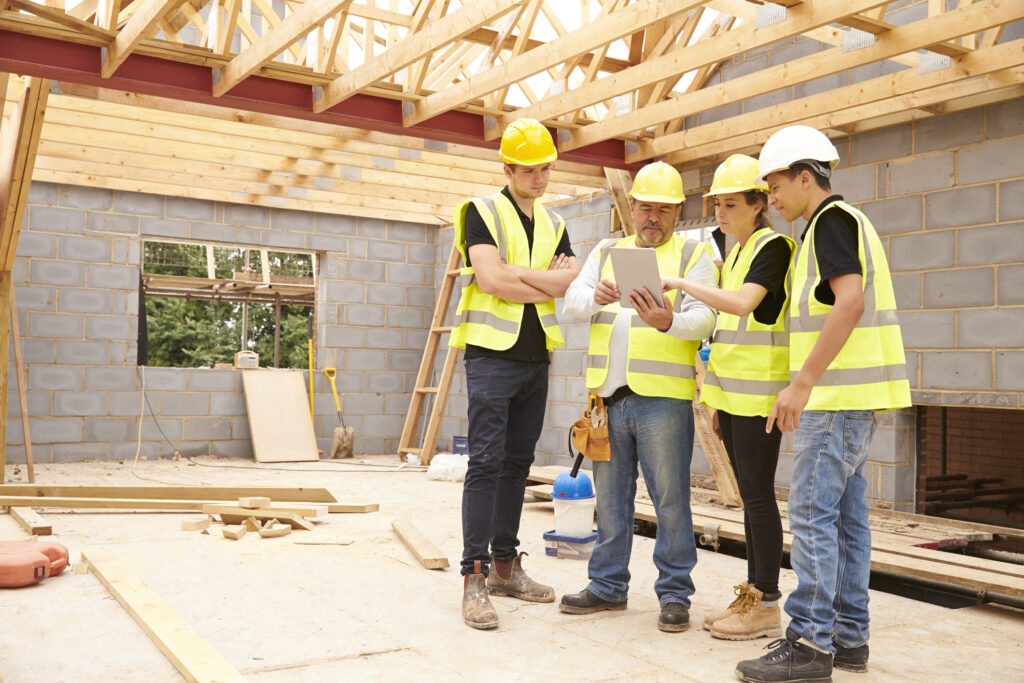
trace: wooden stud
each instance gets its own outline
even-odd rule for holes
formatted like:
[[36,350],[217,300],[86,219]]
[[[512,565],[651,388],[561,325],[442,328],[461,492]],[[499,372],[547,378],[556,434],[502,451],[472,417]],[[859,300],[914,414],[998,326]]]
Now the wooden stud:
[[[9,353],[0,353],[0,484],[6,482],[7,396],[9,365]],[[10,329],[6,322],[9,318],[12,287],[12,273],[8,271],[0,271],[0,318],[3,322],[0,326],[0,348],[7,348],[10,340]]]
[[11,298],[10,308],[11,314],[11,340],[14,350],[20,409],[27,474],[29,483],[35,482],[30,424],[28,412],[26,378],[23,361],[17,309],[15,301],[15,290],[12,285],[10,294]]
[[449,567],[449,561],[434,545],[431,541],[424,536],[408,519],[397,519],[392,522],[393,530],[421,564],[427,569],[443,569]]
[[328,513],[334,514],[337,513],[366,513],[379,511],[379,504],[375,503],[368,503],[366,504],[328,504]]
[[612,196],[615,210],[626,235],[631,235],[635,233],[633,218],[629,203],[629,196],[632,180],[628,171],[605,167],[605,172],[608,182],[608,186]]
[[231,500],[247,496],[263,496],[278,501],[320,503],[333,503],[338,501],[326,488],[304,487],[236,487],[206,486],[102,486],[9,484],[0,487],[0,496],[25,496],[82,498],[135,499],[157,500],[161,499],[190,500],[205,502]]
[[181,529],[184,531],[197,531],[206,529],[211,525],[211,520],[209,516],[203,516],[205,517],[195,519],[183,520],[181,523]]
[[37,536],[52,535],[52,524],[47,521],[31,508],[27,507],[10,506],[8,511],[12,518],[29,533]]
[[87,563],[94,574],[185,678],[189,681],[241,682],[245,680],[238,671],[187,624],[183,619],[140,579],[129,568],[122,560],[109,551],[91,548],[82,552],[82,562]]
[[247,526],[243,524],[239,524],[237,525],[227,525],[222,528],[222,533],[224,537],[233,540],[239,540],[245,536],[248,530]]
[[238,506],[245,508],[261,508],[270,506],[272,500],[268,497],[250,496],[248,497],[242,497],[238,499]]
[[58,24],[109,42],[116,36],[115,32],[99,26],[93,23],[79,19],[73,15],[27,0],[6,0],[9,6],[25,11]]
[[[50,84],[48,79],[30,78],[27,83],[20,100],[0,131],[0,271],[9,273],[13,268],[15,254],[37,150]],[[2,305],[4,315],[0,318],[6,326],[10,294],[6,290],[0,294],[4,299]],[[6,393],[6,378],[0,391]]]

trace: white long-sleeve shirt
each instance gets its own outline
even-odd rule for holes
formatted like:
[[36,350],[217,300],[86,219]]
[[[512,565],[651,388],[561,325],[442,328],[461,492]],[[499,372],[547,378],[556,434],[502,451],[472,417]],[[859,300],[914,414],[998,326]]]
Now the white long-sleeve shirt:
[[[605,383],[590,392],[596,395],[608,398],[617,388],[627,385],[626,370],[627,366],[630,320],[635,313],[633,309],[625,308],[619,312],[614,323],[609,342],[609,362]],[[595,248],[590,254],[579,274],[566,291],[563,310],[566,314],[583,319],[588,319],[604,307],[594,301],[594,293],[600,278],[599,249]],[[711,308],[689,295],[685,295],[679,311],[673,314],[673,322],[665,333],[681,340],[700,340],[710,337],[715,328],[716,314]],[[714,262],[704,251],[686,276],[688,280],[711,287],[718,286]],[[661,273],[666,276],[675,276],[679,273]],[[680,291],[677,296],[684,294]]]

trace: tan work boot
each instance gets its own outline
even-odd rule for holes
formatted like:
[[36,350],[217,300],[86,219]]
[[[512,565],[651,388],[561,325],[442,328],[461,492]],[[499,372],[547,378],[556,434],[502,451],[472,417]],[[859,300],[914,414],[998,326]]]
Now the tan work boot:
[[540,584],[527,576],[522,568],[521,559],[527,553],[523,552],[510,561],[504,562],[494,559],[492,562],[491,571],[486,580],[486,587],[492,595],[510,596],[533,602],[554,602],[555,594],[552,587]]
[[745,581],[744,583],[734,586],[734,592],[737,596],[733,601],[726,609],[712,612],[704,616],[703,625],[704,630],[711,630],[711,626],[716,622],[729,617],[741,611],[752,598],[749,590],[754,587]]
[[750,640],[762,637],[780,638],[783,633],[781,626],[781,615],[777,600],[769,607],[762,605],[763,593],[754,587],[748,587],[752,599],[738,612],[724,619],[714,622],[710,629],[711,635],[716,638],[730,640]]
[[489,599],[485,583],[485,577],[482,573],[480,560],[474,563],[474,573],[464,575],[464,592],[462,602],[462,610],[464,622],[471,627],[478,629],[487,629],[496,628],[498,624],[498,618],[495,610]]

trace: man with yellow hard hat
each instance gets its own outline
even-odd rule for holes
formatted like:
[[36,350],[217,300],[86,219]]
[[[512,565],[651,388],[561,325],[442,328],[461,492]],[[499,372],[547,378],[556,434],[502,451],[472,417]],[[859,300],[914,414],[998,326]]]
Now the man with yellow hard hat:
[[700,341],[712,334],[716,316],[708,306],[676,290],[667,293],[635,290],[629,295],[632,308],[620,306],[620,295],[609,255],[610,247],[636,247],[653,249],[661,276],[683,276],[712,288],[717,282],[717,273],[707,246],[674,233],[685,197],[679,172],[667,164],[658,161],[641,169],[637,174],[629,198],[636,234],[620,239],[605,239],[594,249],[565,295],[565,312],[591,321],[585,385],[591,393],[605,398],[611,451],[610,461],[592,463],[596,490],[598,538],[588,565],[589,583],[582,592],[562,596],[560,610],[574,615],[626,608],[637,472],[641,469],[659,521],[653,560],[660,573],[655,588],[661,607],[657,625],[661,631],[678,632],[688,629],[690,598],[695,589],[690,574],[697,561],[690,506],[690,464],[694,434],[692,403],[695,392],[695,357]]
[[541,204],[557,154],[550,132],[535,119],[519,119],[510,124],[501,138],[500,155],[508,185],[500,192],[461,203],[454,212],[455,242],[463,258],[462,289],[450,345],[465,349],[468,408],[469,463],[464,485],[462,511],[464,548],[461,563],[464,585],[462,608],[465,624],[478,629],[496,628],[499,620],[488,593],[537,602],[553,602],[554,589],[531,580],[522,569],[517,537],[526,483],[546,409],[550,350],[565,343],[556,320],[554,298],[561,297],[579,270],[563,220]]

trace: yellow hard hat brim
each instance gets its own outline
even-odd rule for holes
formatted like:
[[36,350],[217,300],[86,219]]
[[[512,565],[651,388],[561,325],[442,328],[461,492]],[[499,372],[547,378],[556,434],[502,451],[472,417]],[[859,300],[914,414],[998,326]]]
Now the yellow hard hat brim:
[[631,193],[630,196],[638,201],[672,204],[681,204],[685,203],[685,196],[681,198],[667,195],[653,194],[639,194]]
[[502,154],[499,154],[500,160],[507,164],[521,166],[538,166],[553,162],[557,160],[557,151],[555,151],[538,159],[525,160]]
[[703,197],[709,197],[723,194],[742,193],[750,191],[763,192],[767,193],[769,190],[768,186],[765,184],[752,187],[730,187],[713,189],[704,194]]

